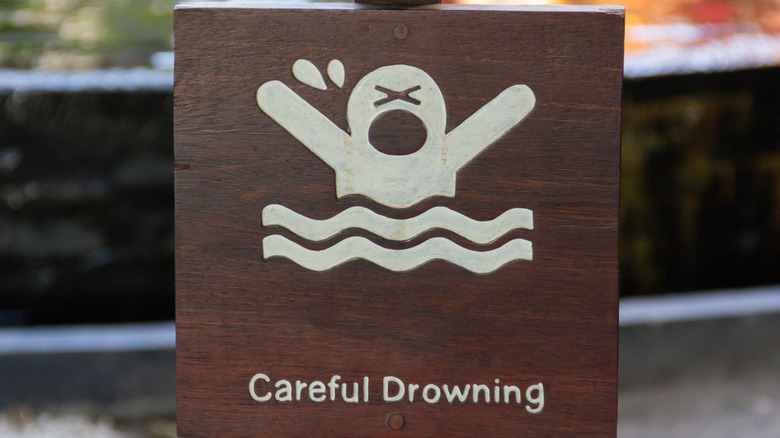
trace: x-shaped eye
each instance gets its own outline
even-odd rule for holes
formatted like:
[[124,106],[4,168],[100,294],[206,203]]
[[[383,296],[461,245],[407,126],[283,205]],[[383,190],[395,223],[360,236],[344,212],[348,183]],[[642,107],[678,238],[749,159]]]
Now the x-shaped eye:
[[408,95],[413,92],[421,89],[420,85],[415,86],[399,92],[382,87],[378,85],[374,88],[387,96],[373,103],[375,108],[395,100],[400,100],[405,101],[411,103],[415,105],[419,105],[420,101]]

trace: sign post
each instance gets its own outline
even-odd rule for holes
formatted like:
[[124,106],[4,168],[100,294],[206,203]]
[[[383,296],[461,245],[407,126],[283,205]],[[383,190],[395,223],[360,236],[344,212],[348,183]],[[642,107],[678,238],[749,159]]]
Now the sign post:
[[528,436],[615,437],[617,412],[618,222],[623,25],[622,7],[478,7],[431,5],[405,9],[331,3],[273,6],[261,4],[204,2],[179,5],[176,10],[175,133],[178,428],[180,437],[333,436]]

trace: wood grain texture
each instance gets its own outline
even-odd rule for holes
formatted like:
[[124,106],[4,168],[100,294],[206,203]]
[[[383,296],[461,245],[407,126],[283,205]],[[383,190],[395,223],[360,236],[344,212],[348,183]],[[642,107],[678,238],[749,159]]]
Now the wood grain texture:
[[[286,436],[615,437],[617,416],[618,210],[623,23],[622,11],[595,9],[507,8],[486,9],[431,6],[408,11],[329,5],[285,10],[265,7],[196,7],[176,9],[175,136],[177,323],[177,412],[180,438]],[[529,117],[459,171],[455,198],[432,197],[400,212],[357,195],[336,199],[333,171],[259,109],[254,96],[259,85],[279,79],[346,131],[346,99],[359,78],[383,65],[406,64],[424,69],[439,85],[447,105],[447,133],[510,85],[527,84],[536,94],[536,106]],[[315,218],[328,218],[351,206],[364,206],[388,217],[409,218],[440,204],[479,220],[492,219],[512,207],[533,209],[535,230],[514,230],[489,246],[493,248],[517,237],[533,241],[534,261],[515,261],[489,275],[478,275],[439,260],[405,273],[393,273],[361,259],[324,272],[308,271],[286,259],[263,260],[261,241],[268,234],[281,234],[311,249],[322,249],[351,235],[365,236],[389,248],[405,248],[440,235],[470,249],[484,249],[452,233],[432,230],[407,242],[392,242],[352,229],[322,243],[308,243],[279,227],[262,227],[261,208],[276,202]],[[391,375],[413,383],[456,384],[502,382],[524,387],[543,381],[546,399],[543,413],[533,416],[517,405],[381,402],[381,377]],[[274,379],[327,380],[336,373],[348,383],[369,375],[372,381],[370,403],[256,402],[248,394],[248,381],[260,371]],[[344,89],[329,83],[327,92],[305,86],[293,78],[291,68],[296,59],[309,59],[323,72],[331,59],[340,59],[347,70]],[[410,138],[399,130],[396,139]],[[394,31],[400,23],[408,32]]]
[[422,5],[437,4],[441,3],[441,0],[355,0],[355,3],[360,4],[384,5],[409,7],[410,6],[417,6]]

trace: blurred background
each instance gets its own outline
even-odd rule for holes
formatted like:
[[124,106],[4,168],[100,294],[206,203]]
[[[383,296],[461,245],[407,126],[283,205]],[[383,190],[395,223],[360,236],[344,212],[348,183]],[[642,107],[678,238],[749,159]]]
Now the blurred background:
[[[69,436],[175,436],[173,341],[174,295],[173,153],[172,138],[173,0],[0,0],[0,436],[44,436],[49,425]],[[476,4],[623,4],[627,7],[621,191],[621,315],[620,436],[780,437],[780,276],[780,0],[564,1],[464,0]]]

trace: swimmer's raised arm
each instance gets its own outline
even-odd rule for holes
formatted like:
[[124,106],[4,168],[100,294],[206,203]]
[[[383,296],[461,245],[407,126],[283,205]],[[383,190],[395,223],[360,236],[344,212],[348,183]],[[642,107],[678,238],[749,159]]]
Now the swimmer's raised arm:
[[339,128],[325,116],[280,81],[269,81],[259,87],[257,93],[257,101],[260,109],[280,125],[326,163],[334,169],[344,167],[346,155],[346,146],[352,138]]
[[514,85],[505,90],[477,111],[453,130],[444,136],[444,145],[447,152],[447,156],[455,170],[465,165],[486,148],[498,140],[528,115],[535,106],[535,95],[527,85]]

